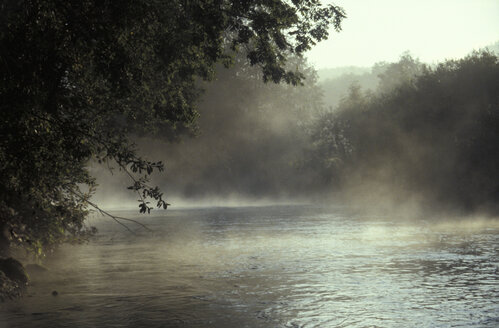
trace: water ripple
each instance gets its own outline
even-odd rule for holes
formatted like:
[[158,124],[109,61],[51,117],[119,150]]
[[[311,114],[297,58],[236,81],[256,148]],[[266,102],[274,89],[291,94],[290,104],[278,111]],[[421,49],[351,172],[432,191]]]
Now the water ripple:
[[[52,272],[45,277],[35,278],[29,291],[29,296],[20,301],[8,303],[0,311],[0,327],[246,327],[472,327],[497,327],[499,323],[499,238],[497,226],[474,229],[459,229],[454,226],[432,226],[428,221],[414,222],[400,222],[383,218],[358,218],[324,208],[304,207],[266,207],[170,211],[164,216],[147,218],[147,224],[155,229],[154,234],[143,233],[134,237],[105,222],[99,223],[100,234],[87,245],[65,247],[47,263]],[[53,290],[60,292],[56,298],[50,294]]]

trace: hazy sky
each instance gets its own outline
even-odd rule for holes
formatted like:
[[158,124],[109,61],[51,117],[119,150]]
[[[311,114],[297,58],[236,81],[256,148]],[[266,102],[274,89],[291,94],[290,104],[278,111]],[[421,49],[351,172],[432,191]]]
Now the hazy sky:
[[499,0],[420,0],[416,1],[402,0],[335,0],[322,3],[333,3],[344,8],[348,17],[343,24],[343,29],[340,33],[332,32],[328,40],[320,43],[308,53],[309,60],[318,68],[322,68],[353,65],[358,66],[369,66],[380,61],[395,61],[406,50],[422,61],[430,63],[450,58],[460,58],[468,53],[473,49],[485,46],[499,40]]

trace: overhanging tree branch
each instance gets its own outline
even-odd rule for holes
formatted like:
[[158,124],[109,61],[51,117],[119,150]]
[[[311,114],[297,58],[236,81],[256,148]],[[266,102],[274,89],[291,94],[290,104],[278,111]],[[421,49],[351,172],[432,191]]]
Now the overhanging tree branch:
[[100,213],[104,216],[108,216],[109,217],[124,227],[129,231],[135,234],[136,233],[127,226],[127,225],[120,221],[120,220],[132,222],[151,232],[153,231],[145,225],[141,223],[136,220],[114,215],[105,210],[104,210],[98,206],[98,205],[91,201],[84,195],[79,192],[69,189],[67,191],[78,197],[82,201],[86,203],[94,208]]

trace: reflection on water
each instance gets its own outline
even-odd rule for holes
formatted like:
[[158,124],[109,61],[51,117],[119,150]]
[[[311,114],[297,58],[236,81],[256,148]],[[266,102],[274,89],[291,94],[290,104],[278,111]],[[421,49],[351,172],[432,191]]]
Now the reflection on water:
[[[50,273],[33,281],[28,298],[5,304],[0,312],[0,327],[310,327],[499,327],[499,238],[497,225],[476,228],[454,225],[433,226],[426,222],[405,223],[393,218],[361,218],[345,214],[340,209],[288,206],[258,208],[218,208],[164,212],[164,216],[142,218],[155,232],[132,236],[113,223],[99,222],[100,234],[86,245],[64,247],[55,259],[49,260]],[[55,297],[50,294],[56,289],[60,294]]]

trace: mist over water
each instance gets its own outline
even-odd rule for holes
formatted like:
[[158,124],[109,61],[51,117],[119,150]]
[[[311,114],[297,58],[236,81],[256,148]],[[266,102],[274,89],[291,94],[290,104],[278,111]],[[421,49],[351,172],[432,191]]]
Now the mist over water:
[[[273,206],[269,207],[213,208],[169,211],[143,219],[154,232],[132,235],[117,225],[98,217],[95,222],[101,232],[86,245],[64,247],[46,263],[51,272],[34,278],[27,297],[5,305],[0,312],[1,327],[94,327],[98,326],[131,327],[362,327],[370,326],[387,327],[495,327],[498,323],[499,283],[498,276],[499,256],[498,221],[488,221],[472,224],[432,224],[431,220],[405,221],[397,217],[361,217],[342,207]],[[56,297],[50,295],[54,289],[60,294]],[[134,216],[130,211],[118,214]]]

